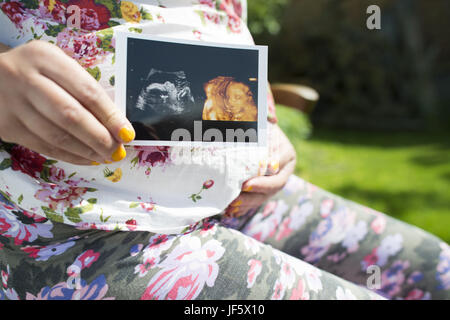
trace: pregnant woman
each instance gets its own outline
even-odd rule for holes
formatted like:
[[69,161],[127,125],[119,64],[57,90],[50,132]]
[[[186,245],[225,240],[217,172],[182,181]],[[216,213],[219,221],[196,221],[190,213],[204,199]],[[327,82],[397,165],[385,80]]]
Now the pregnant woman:
[[[232,152],[217,148],[141,147],[126,146],[134,137],[134,129],[114,104],[115,31],[120,30],[193,40],[252,45],[253,40],[246,26],[246,4],[244,0],[152,0],[130,1],[102,0],[0,1],[0,267],[2,283],[0,299],[357,299],[444,299],[450,297],[450,247],[434,236],[375,211],[326,192],[292,175],[297,157],[293,147],[277,125],[270,94],[269,101],[270,147],[266,155],[249,156],[251,152]],[[375,266],[379,272],[378,280],[371,277]],[[189,161],[180,161],[180,154],[188,155]]]

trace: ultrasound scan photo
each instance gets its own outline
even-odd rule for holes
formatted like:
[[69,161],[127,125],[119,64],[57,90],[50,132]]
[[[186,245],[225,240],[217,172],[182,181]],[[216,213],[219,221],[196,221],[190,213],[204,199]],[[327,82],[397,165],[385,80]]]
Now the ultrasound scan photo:
[[174,124],[190,121],[191,116],[194,109],[195,99],[190,88],[190,84],[184,71],[170,72],[151,68],[147,77],[143,83],[135,104],[128,112],[130,120],[137,131],[139,136],[149,136],[149,139],[159,140],[164,138],[171,133]]

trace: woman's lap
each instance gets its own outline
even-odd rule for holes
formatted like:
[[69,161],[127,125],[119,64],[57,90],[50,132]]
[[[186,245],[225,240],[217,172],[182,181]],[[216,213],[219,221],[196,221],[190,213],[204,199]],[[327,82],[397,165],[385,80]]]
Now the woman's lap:
[[450,247],[440,239],[420,229],[358,204],[325,191],[295,176],[291,177],[285,188],[269,201],[244,225],[239,228],[244,233],[291,255],[354,283],[365,286],[369,279],[371,284],[374,279],[371,275],[375,275],[374,267],[367,269],[370,265],[378,266],[381,274],[380,288],[377,292],[389,298],[419,298],[450,299]]
[[[0,298],[65,298],[168,299],[290,299],[325,299],[348,298],[369,299],[379,297],[363,287],[369,276],[362,269],[361,261],[385,239],[398,233],[404,238],[402,251],[387,257],[387,263],[379,263],[382,256],[378,251],[378,264],[382,264],[382,272],[392,269],[386,281],[395,281],[392,291],[401,287],[402,297],[411,292],[413,285],[403,286],[398,282],[411,282],[422,275],[412,271],[423,272],[422,280],[417,282],[414,294],[419,298],[421,290],[430,293],[432,298],[448,297],[448,291],[434,289],[448,275],[448,245],[446,251],[435,249],[441,242],[428,234],[385,217],[334,197],[294,177],[285,188],[237,231],[229,227],[234,221],[209,219],[201,226],[186,234],[165,236],[142,232],[133,232],[90,230],[77,230],[72,227],[20,212],[11,202],[0,206],[0,267],[3,285]],[[365,220],[367,231],[356,248],[354,238],[344,236],[362,228]],[[330,205],[338,202],[356,214],[341,213]],[[318,205],[328,200],[331,210],[327,211],[323,204],[322,217]],[[339,276],[321,270],[295,257],[308,261]],[[362,285],[357,286],[341,278],[346,278]],[[243,233],[265,242],[256,241]],[[331,262],[332,257],[341,261]],[[383,218],[387,223],[383,230]]]

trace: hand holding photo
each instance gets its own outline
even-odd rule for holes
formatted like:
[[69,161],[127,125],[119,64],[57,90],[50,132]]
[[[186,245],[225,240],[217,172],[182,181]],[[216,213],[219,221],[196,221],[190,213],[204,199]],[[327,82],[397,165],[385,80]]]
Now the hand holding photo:
[[124,112],[136,131],[136,139],[130,144],[137,145],[181,146],[230,145],[240,144],[264,146],[266,142],[267,94],[267,46],[246,46],[199,42],[122,32],[118,32],[116,47],[116,103]]

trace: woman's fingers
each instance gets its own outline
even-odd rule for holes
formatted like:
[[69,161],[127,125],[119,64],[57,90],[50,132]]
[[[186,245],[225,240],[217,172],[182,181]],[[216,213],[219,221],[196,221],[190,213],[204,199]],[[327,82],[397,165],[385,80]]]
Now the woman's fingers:
[[267,201],[270,195],[259,193],[254,193],[242,192],[228,207],[226,210],[226,214],[233,217],[238,217],[253,209],[256,209],[262,205],[266,201]]
[[54,57],[54,63],[50,64],[43,64],[40,68],[40,72],[57,83],[77,100],[86,108],[105,126],[118,142],[125,143],[131,142],[135,137],[135,132],[131,124],[115,105],[107,94],[96,80],[74,60],[69,57],[61,50],[58,49],[51,52]]
[[252,178],[244,182],[243,185],[242,190],[246,192],[253,193],[274,194],[283,188],[287,180],[294,170],[295,165],[295,161],[292,161],[285,164],[280,170],[277,174],[270,176],[260,176]]
[[118,161],[124,158],[125,151],[122,145],[118,143],[110,133],[98,120],[95,116],[86,109],[73,97],[53,81],[41,75],[37,74],[30,77],[29,89],[26,94],[29,101],[37,111],[48,119],[54,124],[72,135],[94,150],[102,156],[104,160],[113,161]]
[[27,115],[18,119],[29,131],[34,133],[35,135],[48,144],[56,146],[60,149],[74,155],[76,155],[82,158],[97,162],[103,162],[104,158],[94,150],[68,132],[56,125],[36,111],[31,105],[24,101],[24,102],[16,104],[19,114]]
[[[20,124],[19,120],[11,120],[10,118],[10,122],[15,122],[11,124],[11,128],[20,128],[20,134],[15,134],[13,131],[12,133],[15,137],[14,142],[36,152],[47,156],[51,158],[58,159],[71,163],[79,165],[91,165],[92,161],[66,151],[48,143],[38,137]],[[4,140],[8,142],[8,139]]]

